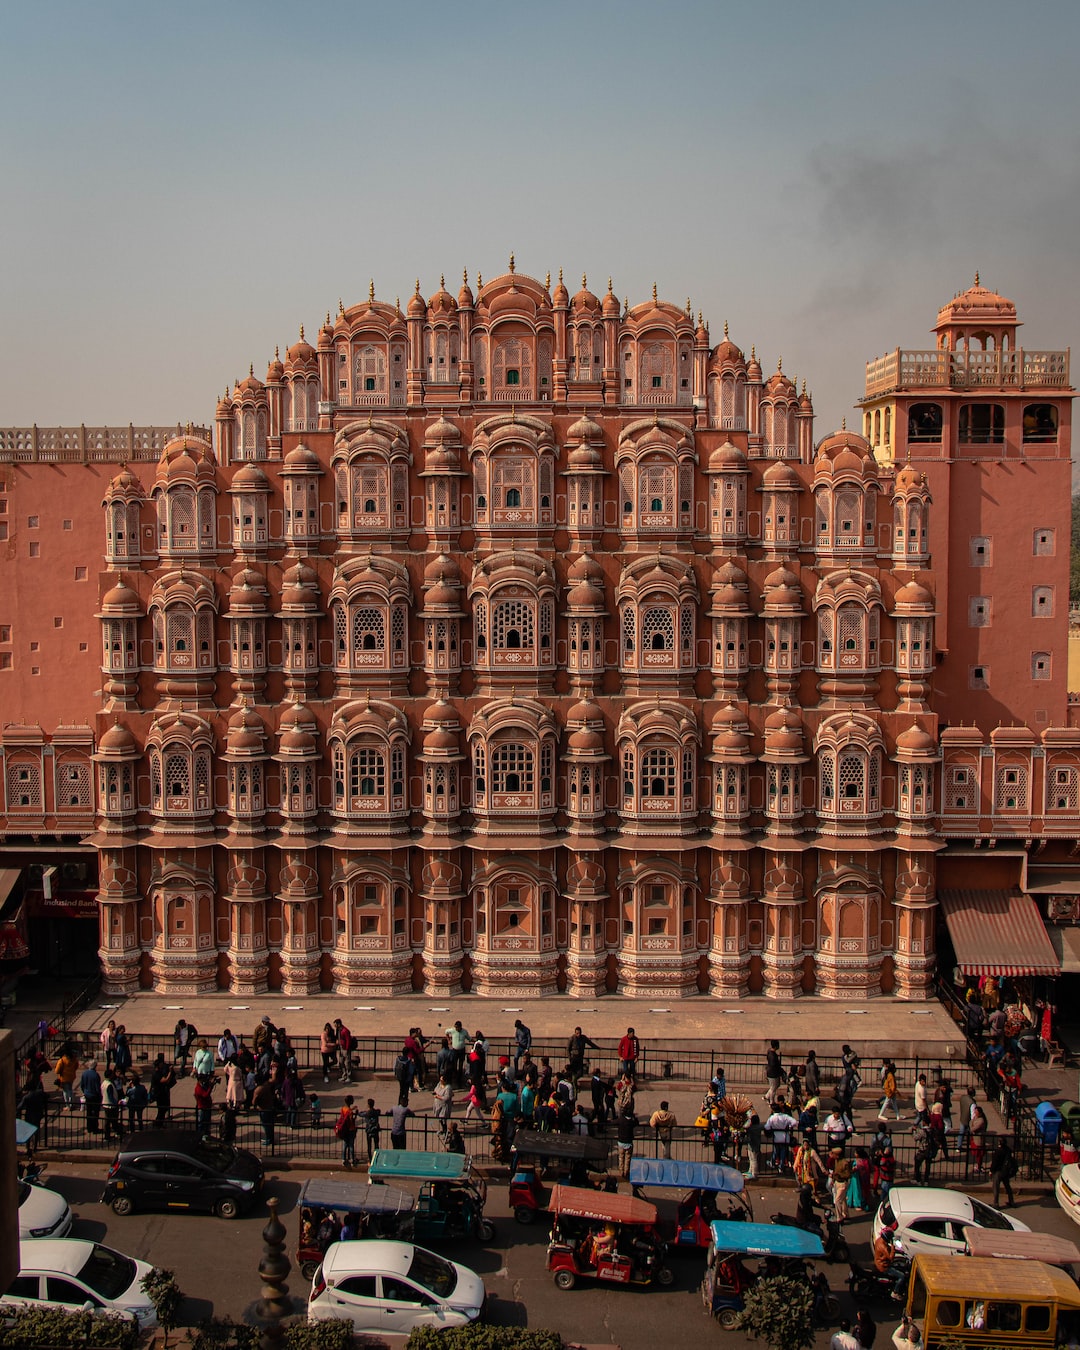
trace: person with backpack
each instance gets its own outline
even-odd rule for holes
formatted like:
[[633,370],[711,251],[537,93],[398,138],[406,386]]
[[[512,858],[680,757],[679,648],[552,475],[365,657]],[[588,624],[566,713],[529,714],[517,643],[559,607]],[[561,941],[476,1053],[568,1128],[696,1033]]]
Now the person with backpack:
[[342,1167],[352,1167],[356,1164],[355,1149],[355,1139],[358,1131],[354,1097],[349,1093],[345,1098],[334,1126],[334,1135],[342,1142]]

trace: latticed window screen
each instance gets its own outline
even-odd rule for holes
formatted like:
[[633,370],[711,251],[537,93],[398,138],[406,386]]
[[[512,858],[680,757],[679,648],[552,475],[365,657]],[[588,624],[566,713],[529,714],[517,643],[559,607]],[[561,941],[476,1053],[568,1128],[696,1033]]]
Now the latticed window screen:
[[879,751],[874,750],[870,752],[868,764],[868,807],[873,810],[877,807],[880,791],[881,760]]
[[669,393],[672,388],[673,353],[668,345],[659,343],[651,343],[644,346],[641,357],[641,373],[640,388],[646,396],[654,388]]
[[352,752],[349,763],[350,769],[349,787],[351,796],[383,798],[385,792],[385,763],[383,754],[377,749],[364,747]]
[[838,769],[839,793],[842,800],[862,800],[865,794],[866,766],[862,756],[855,753],[847,753],[840,756]]
[[628,604],[622,608],[622,643],[624,651],[633,652],[635,648],[636,615],[632,606]]
[[545,600],[540,603],[539,610],[539,620],[540,646],[542,650],[550,649],[551,645],[553,614],[553,607],[551,601]]
[[342,520],[347,522],[348,512],[348,483],[349,479],[347,467],[340,465],[335,469],[335,489],[339,516]]
[[476,741],[473,746],[473,755],[474,785],[477,792],[485,792],[486,784],[486,751],[482,742]]
[[7,771],[7,797],[9,809],[26,809],[41,810],[43,803],[41,768],[38,762],[19,762],[9,763]]
[[640,776],[640,792],[642,797],[675,797],[676,763],[674,755],[664,748],[653,748],[646,751],[641,757]]
[[91,793],[90,782],[90,766],[84,763],[65,761],[58,768],[58,784],[57,797],[59,809],[86,808],[90,806]]
[[197,545],[195,523],[195,494],[188,488],[172,488],[169,494],[170,546],[176,550],[194,549]]
[[345,794],[345,756],[343,747],[339,744],[335,744],[333,748],[333,770],[335,799],[342,800]]
[[339,601],[335,601],[332,607],[332,613],[334,628],[334,637],[336,654],[339,662],[345,659],[347,648],[347,617],[344,605]]
[[841,608],[838,618],[839,638],[839,646],[842,654],[854,652],[861,661],[862,655],[864,612],[856,607],[846,605]]
[[674,623],[671,611],[665,608],[651,608],[644,611],[642,618],[643,649],[648,650],[672,651],[674,647]]
[[1025,810],[1027,805],[1027,767],[1022,765],[998,767],[995,774],[995,810]]
[[835,780],[834,765],[834,759],[831,752],[826,751],[822,754],[820,762],[820,771],[821,793],[822,802],[832,808],[834,803]]
[[532,748],[516,743],[504,743],[492,750],[492,789],[498,793],[509,793],[513,792],[532,793],[534,789],[534,758]]
[[639,466],[639,510],[641,514],[664,515],[669,521],[673,518],[675,487],[675,469],[669,464],[653,464]]
[[185,754],[172,753],[166,757],[164,773],[167,799],[186,799],[190,797],[190,764],[188,758]]
[[[534,477],[535,465],[532,461],[520,459],[497,459],[492,466],[492,479],[495,498],[493,505],[500,507],[515,504],[522,509],[530,510],[535,506],[534,487]],[[510,492],[518,493],[516,503],[507,499]]]
[[1078,807],[1078,791],[1077,787],[1078,777],[1076,770],[1071,768],[1056,768],[1053,773],[1050,798],[1050,809],[1076,811]]
[[689,605],[683,605],[680,610],[680,642],[681,648],[684,653],[692,652],[694,633],[694,618],[693,607]]
[[622,751],[623,785],[624,795],[629,796],[633,794],[634,788],[635,762],[635,752],[633,747],[625,746]]
[[506,600],[494,606],[492,626],[494,648],[502,650],[520,648],[532,648],[534,644],[534,618],[531,604],[521,600]]
[[507,372],[518,371],[518,383],[524,396],[532,383],[532,372],[531,353],[526,343],[515,339],[506,339],[496,344],[493,360],[493,383],[497,389],[507,386]]
[[391,749],[391,793],[396,798],[402,797],[404,792],[404,765],[405,761],[404,748],[400,743],[395,743]]
[[408,473],[407,466],[401,462],[396,462],[391,467],[392,502],[393,522],[396,527],[404,527],[408,522]]
[[207,663],[212,649],[214,620],[214,615],[212,611],[204,608],[196,614],[196,639],[200,657],[200,664]]
[[550,792],[552,788],[553,765],[554,761],[553,747],[551,741],[544,741],[541,746],[540,762],[541,792]]
[[398,605],[392,608],[391,615],[392,649],[396,652],[404,651],[406,627],[406,612],[404,606]]
[[384,616],[380,609],[373,607],[362,607],[353,612],[353,651],[385,651],[385,637]]
[[634,499],[634,472],[632,464],[624,463],[619,470],[620,498],[620,517],[625,520],[632,516]]
[[679,495],[679,507],[681,524],[683,528],[688,527],[691,521],[694,500],[693,493],[693,467],[685,464],[678,469]]
[[388,477],[386,465],[377,463],[363,463],[352,465],[352,508],[355,515],[375,514],[384,515],[388,509]]
[[945,793],[945,801],[946,809],[963,810],[974,810],[976,801],[975,792],[975,773],[973,768],[965,767],[952,767],[947,770]]
[[152,799],[155,807],[160,807],[162,795],[162,770],[160,752],[152,752],[150,758]]
[[695,786],[694,752],[688,749],[683,751],[682,758],[682,793],[685,798],[693,798]]

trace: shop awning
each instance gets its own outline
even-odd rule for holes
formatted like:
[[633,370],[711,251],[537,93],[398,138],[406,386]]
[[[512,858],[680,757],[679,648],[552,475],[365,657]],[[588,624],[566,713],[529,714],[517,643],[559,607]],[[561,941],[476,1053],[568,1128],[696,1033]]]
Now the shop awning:
[[1080,867],[1062,867],[1033,865],[1028,867],[1025,888],[1028,893],[1043,894],[1080,895]]
[[1017,976],[1024,975],[1058,975],[1061,966],[1038,910],[1030,895],[999,890],[963,890],[941,890],[939,899],[960,968],[967,975]]
[[1059,959],[1062,973],[1067,974],[1080,973],[1080,926],[1051,924],[1046,927],[1051,943]]

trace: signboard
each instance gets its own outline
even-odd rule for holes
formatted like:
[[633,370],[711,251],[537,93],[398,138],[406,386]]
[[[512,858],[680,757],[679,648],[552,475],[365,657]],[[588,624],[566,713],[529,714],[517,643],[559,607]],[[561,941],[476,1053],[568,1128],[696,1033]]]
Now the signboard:
[[42,890],[32,890],[27,892],[25,899],[27,912],[30,918],[62,918],[97,919],[98,913],[97,890],[64,890],[50,895]]

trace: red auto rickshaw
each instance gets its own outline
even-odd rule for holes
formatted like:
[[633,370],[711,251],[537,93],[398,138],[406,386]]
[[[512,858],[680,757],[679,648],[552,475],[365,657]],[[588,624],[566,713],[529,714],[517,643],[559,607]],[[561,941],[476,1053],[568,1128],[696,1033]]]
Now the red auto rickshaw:
[[583,1278],[625,1285],[670,1285],[676,1277],[665,1261],[666,1247],[657,1234],[657,1211],[654,1205],[627,1195],[557,1185],[552,1189],[549,1206],[553,1220],[546,1263],[558,1288],[569,1291]]
[[538,1213],[548,1208],[549,1192],[543,1181],[543,1173],[553,1172],[557,1178],[567,1178],[572,1186],[588,1187],[590,1172],[606,1174],[610,1147],[606,1139],[581,1135],[519,1130],[514,1137],[509,1195],[510,1205],[518,1222],[525,1224],[534,1222]]

